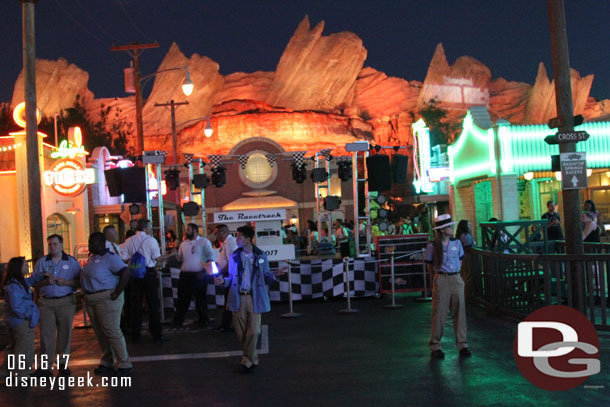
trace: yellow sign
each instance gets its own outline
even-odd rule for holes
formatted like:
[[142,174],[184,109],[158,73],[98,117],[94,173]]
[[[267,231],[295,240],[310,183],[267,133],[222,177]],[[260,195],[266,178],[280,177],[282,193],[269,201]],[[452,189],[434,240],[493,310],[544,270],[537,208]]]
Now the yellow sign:
[[88,154],[85,150],[82,144],[82,132],[79,126],[71,127],[68,134],[69,138],[68,140],[62,140],[58,148],[58,150],[51,153],[51,158],[74,158],[78,156],[84,156]]

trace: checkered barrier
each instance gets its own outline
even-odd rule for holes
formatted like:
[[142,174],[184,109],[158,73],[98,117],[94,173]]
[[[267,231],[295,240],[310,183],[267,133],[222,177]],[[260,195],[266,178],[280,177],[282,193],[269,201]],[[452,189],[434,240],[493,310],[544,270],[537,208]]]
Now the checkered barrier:
[[[290,261],[291,263],[293,301],[344,296],[344,280],[343,263],[341,259]],[[350,263],[349,273],[350,287],[350,296],[354,297],[376,295],[379,291],[377,269],[377,264],[373,258],[358,259]],[[170,275],[164,274],[163,285],[164,308],[173,308],[177,298],[178,284],[180,270],[176,268],[170,268]],[[280,281],[269,284],[270,300],[277,302],[288,301],[288,283],[286,274]],[[224,306],[224,288],[209,284],[207,288],[207,296],[208,304],[220,307]],[[278,268],[278,262],[271,261],[269,266],[272,270]],[[194,309],[194,302],[192,302],[190,309]]]

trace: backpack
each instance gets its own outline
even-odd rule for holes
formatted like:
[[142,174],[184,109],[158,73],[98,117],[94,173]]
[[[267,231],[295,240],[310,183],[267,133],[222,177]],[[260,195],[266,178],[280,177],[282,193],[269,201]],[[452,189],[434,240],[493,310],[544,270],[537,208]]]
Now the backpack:
[[135,279],[143,279],[146,274],[146,259],[140,251],[142,248],[142,246],[146,239],[144,239],[141,244],[139,250],[136,250],[130,259],[128,265],[130,272],[131,277]]

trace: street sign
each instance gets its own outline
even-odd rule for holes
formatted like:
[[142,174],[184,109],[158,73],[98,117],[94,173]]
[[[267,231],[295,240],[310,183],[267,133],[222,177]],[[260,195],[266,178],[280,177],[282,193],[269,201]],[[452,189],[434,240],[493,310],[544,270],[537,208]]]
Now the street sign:
[[589,134],[585,131],[574,131],[570,132],[559,132],[555,135],[557,142],[561,143],[565,143],[585,141],[589,138]]
[[560,156],[562,179],[562,190],[573,189],[582,189],[588,187],[586,160],[586,152],[573,152],[571,153],[561,153]]
[[[565,123],[566,122],[562,119],[564,118],[555,117],[555,118],[550,119],[548,123],[548,127],[552,129],[554,128],[558,128],[564,125]],[[573,126],[578,126],[582,124],[585,118],[581,115],[575,115],[573,119]]]
[[545,137],[544,141],[548,144],[550,145],[554,145],[558,144],[557,138],[556,135],[550,135],[546,137]]

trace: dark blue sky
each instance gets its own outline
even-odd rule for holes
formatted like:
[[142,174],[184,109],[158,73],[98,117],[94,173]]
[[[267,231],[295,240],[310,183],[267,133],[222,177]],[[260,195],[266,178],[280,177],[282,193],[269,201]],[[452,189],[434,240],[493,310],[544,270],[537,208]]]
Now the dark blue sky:
[[[312,26],[321,20],[326,22],[324,34],[350,30],[360,36],[369,53],[365,65],[405,79],[423,81],[436,44],[442,41],[450,64],[461,55],[469,55],[488,65],[494,77],[533,84],[539,62],[544,62],[548,73],[552,74],[546,1],[518,0],[428,0],[424,1],[340,0],[319,1],[273,0],[231,0],[219,1],[196,0],[41,0],[36,4],[37,57],[48,59],[64,58],[90,73],[89,87],[97,97],[124,96],[122,69],[130,64],[127,53],[109,51],[111,45],[158,41],[161,48],[145,51],[141,57],[143,74],[154,72],[174,40],[186,56],[196,53],[207,56],[219,63],[222,75],[238,71],[274,70],[290,37],[305,14],[309,15]],[[610,28],[610,0],[565,0],[571,65],[583,75],[595,73],[592,93],[597,100],[610,98]],[[0,101],[10,101],[15,81],[21,69],[21,6],[18,0],[3,0],[0,4],[2,49],[0,61]]]

